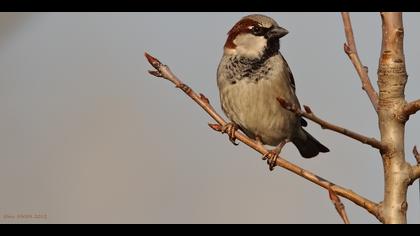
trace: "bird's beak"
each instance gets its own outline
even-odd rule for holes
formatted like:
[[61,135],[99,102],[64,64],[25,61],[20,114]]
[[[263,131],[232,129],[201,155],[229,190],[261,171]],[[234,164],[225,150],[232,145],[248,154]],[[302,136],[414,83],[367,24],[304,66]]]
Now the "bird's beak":
[[274,27],[267,32],[267,38],[281,38],[289,33],[289,31],[281,27],[277,27],[279,26],[275,27]]

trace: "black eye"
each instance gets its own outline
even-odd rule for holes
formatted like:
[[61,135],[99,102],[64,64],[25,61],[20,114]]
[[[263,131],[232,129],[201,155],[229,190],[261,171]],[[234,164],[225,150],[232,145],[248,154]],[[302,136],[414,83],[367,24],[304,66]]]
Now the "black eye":
[[261,36],[265,34],[265,29],[263,27],[257,26],[253,26],[251,30],[253,34],[257,36]]

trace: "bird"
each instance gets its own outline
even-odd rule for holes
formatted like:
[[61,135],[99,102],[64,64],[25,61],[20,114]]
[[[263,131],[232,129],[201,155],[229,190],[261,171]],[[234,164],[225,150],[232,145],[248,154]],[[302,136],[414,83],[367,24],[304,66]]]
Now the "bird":
[[281,26],[273,18],[259,14],[252,14],[241,18],[229,31],[223,50],[223,55],[217,68],[217,83],[222,110],[230,121],[222,127],[222,132],[227,133],[231,141],[235,144],[235,131],[240,130],[250,138],[256,140],[259,145],[267,145],[276,147],[263,156],[263,160],[267,160],[270,171],[275,167],[278,156],[285,144],[291,142],[296,146],[301,156],[305,158],[311,158],[323,153],[329,152],[328,148],[322,144],[303,128],[307,126],[307,122],[299,115],[281,106],[277,98],[281,98],[293,106],[300,108],[300,104],[296,92],[294,77],[288,64],[280,51],[280,39],[290,32]]

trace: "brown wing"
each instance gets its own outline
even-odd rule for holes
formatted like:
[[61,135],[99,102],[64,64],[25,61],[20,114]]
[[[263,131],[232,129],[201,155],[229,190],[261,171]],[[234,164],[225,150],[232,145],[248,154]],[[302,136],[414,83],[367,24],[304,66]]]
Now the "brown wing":
[[296,90],[295,81],[293,75],[287,62],[284,57],[280,54],[280,55],[282,58],[285,64],[286,69],[289,75],[288,77],[289,79],[290,85],[292,88],[294,93]]
[[[288,76],[291,88],[292,88],[294,93],[296,94],[296,90],[295,81],[293,75],[287,62],[284,57],[280,54],[280,55],[282,58],[285,64],[285,67],[289,76]],[[307,125],[307,121],[302,118],[300,119],[301,125],[301,126],[306,127]]]

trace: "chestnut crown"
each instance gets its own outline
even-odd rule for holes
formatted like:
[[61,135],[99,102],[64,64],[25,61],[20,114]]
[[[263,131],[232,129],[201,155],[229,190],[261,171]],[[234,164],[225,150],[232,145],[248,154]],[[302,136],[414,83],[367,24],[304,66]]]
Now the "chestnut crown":
[[279,26],[275,20],[267,16],[258,14],[252,14],[244,17],[236,23],[228,33],[228,37],[224,46],[226,54],[235,54],[250,58],[260,58],[267,50],[271,51],[279,49],[279,39],[289,33],[287,30]]

